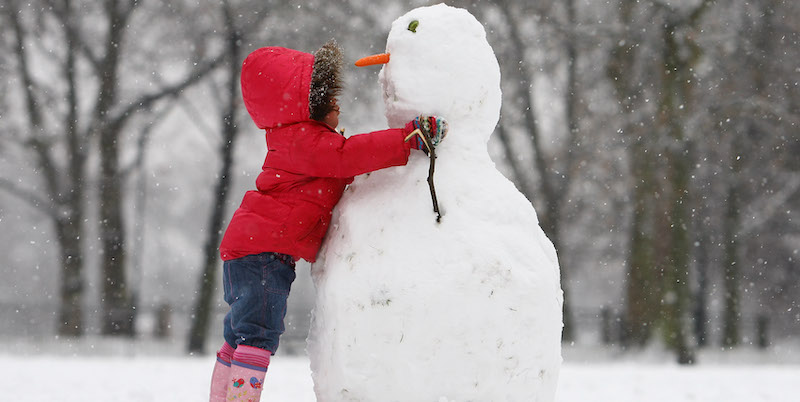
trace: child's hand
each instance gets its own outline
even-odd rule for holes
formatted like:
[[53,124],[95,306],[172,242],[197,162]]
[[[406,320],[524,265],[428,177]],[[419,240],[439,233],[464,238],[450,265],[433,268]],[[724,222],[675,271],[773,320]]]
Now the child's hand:
[[[428,154],[431,147],[435,148],[446,136],[448,131],[448,126],[446,121],[442,117],[421,115],[406,124],[405,129],[407,134],[406,141],[411,141],[411,146]],[[427,143],[429,139],[431,144]]]

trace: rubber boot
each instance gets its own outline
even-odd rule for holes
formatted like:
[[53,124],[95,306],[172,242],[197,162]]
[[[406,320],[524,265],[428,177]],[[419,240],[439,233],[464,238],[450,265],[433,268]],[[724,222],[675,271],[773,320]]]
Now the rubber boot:
[[228,385],[230,374],[231,360],[235,349],[225,342],[222,347],[217,353],[217,358],[212,375],[210,394],[210,402],[222,402],[226,400]]
[[228,384],[228,380],[230,376],[231,362],[226,362],[218,357],[214,367],[211,381],[210,398],[210,402],[223,402],[226,400]]
[[267,369],[266,367],[253,366],[233,360],[231,363],[230,372],[230,382],[227,392],[227,401],[252,402],[259,402]]
[[259,402],[269,361],[271,356],[271,352],[261,349],[244,345],[239,345],[234,354],[231,363],[226,401],[249,402]]

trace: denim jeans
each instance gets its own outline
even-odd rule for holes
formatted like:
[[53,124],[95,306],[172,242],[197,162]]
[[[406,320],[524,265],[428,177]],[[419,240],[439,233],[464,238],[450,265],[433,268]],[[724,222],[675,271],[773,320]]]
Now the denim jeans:
[[277,350],[280,336],[285,330],[283,321],[287,310],[287,300],[292,283],[296,277],[294,266],[274,253],[261,253],[223,262],[223,278],[224,300],[229,304],[230,310],[224,320],[224,337],[226,342],[232,346],[245,345],[266,349],[274,354]]

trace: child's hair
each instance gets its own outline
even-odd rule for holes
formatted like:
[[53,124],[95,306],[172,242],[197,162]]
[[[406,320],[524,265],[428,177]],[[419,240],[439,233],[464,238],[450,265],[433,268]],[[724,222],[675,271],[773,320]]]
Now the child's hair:
[[329,112],[333,110],[333,100],[338,97],[342,90],[342,80],[341,73],[343,62],[343,57],[342,50],[333,38],[314,53],[314,61],[309,99],[310,118],[321,122]]

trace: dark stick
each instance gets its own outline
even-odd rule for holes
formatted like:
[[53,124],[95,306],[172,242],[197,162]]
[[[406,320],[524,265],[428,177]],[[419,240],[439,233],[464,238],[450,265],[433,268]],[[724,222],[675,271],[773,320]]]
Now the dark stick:
[[436,155],[435,152],[435,148],[433,145],[431,137],[426,133],[422,132],[429,146],[429,155],[430,161],[429,172],[427,180],[429,186],[433,204],[433,209],[437,216],[436,220],[439,224],[442,216],[440,212],[437,198],[434,183],[434,176]]

